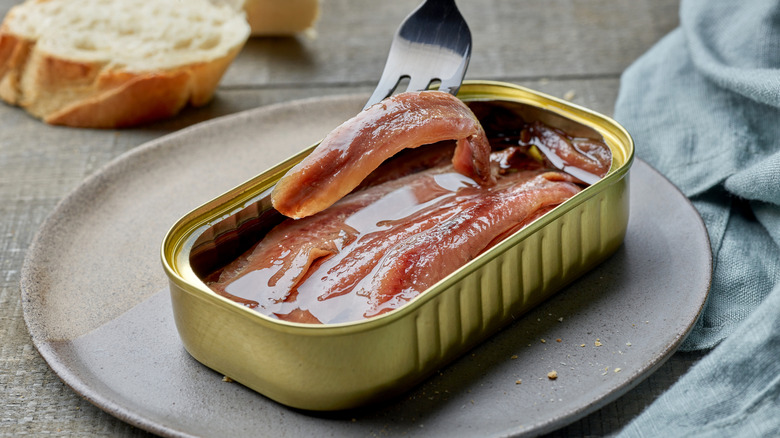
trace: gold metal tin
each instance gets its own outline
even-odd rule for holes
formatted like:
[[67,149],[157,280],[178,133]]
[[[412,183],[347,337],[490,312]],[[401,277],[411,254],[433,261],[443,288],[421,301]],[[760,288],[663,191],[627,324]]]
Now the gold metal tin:
[[342,324],[318,325],[291,323],[270,318],[214,293],[196,276],[189,258],[194,244],[216,247],[221,240],[240,234],[240,229],[271,206],[266,194],[280,177],[312,150],[313,146],[187,214],[173,226],[162,243],[162,261],[169,280],[176,326],[187,351],[201,363],[285,405],[310,410],[338,410],[359,406],[403,392],[500,329],[611,255],[622,243],[627,225],[629,204],[627,174],[633,159],[633,142],[629,134],[612,119],[567,102],[512,84],[483,81],[466,81],[457,95],[464,101],[493,100],[523,103],[523,117],[538,118],[573,135],[601,135],[613,152],[613,163],[607,176],[440,281],[400,309],[366,320]]

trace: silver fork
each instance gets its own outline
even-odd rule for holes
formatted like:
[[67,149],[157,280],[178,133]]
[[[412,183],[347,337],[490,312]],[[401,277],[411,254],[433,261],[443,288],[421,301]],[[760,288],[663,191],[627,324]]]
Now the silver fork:
[[364,109],[391,95],[398,86],[402,79],[408,78],[409,82],[406,90],[426,90],[433,82],[440,81],[439,90],[454,94],[459,90],[469,62],[471,51],[471,34],[467,24],[457,8],[454,0],[426,0],[406,18],[399,28],[394,37],[382,76],[373,94],[366,104]]

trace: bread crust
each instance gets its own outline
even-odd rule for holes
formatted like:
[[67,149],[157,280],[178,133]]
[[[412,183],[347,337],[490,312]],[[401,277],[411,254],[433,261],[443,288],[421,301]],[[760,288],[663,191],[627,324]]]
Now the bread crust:
[[238,46],[231,48],[223,57],[184,65],[173,68],[138,72],[115,66],[108,62],[87,62],[65,58],[42,50],[36,43],[9,32],[8,20],[13,19],[14,11],[12,7],[0,28],[0,98],[8,103],[22,107],[32,115],[50,124],[87,128],[113,128],[128,127],[168,118],[178,113],[185,105],[202,106],[210,101],[222,76],[245,43],[246,37]]
[[[96,128],[123,128],[168,118],[178,113],[188,104],[195,107],[202,106],[210,101],[220,79],[240,49],[236,49],[222,58],[159,73],[135,73],[103,69],[91,83],[90,90],[74,103],[64,106],[60,109],[40,116],[45,122],[56,125]],[[85,79],[92,75],[88,65],[82,63]],[[72,83],[78,83],[82,78],[74,77]],[[62,88],[61,82],[54,88]],[[52,72],[56,69],[44,69]]]
[[20,86],[20,77],[34,43],[5,33],[0,30],[0,98],[11,104],[18,105],[21,95]]

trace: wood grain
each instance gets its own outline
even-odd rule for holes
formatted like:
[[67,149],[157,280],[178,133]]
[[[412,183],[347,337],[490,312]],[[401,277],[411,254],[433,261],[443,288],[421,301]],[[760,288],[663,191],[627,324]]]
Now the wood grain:
[[[305,97],[370,92],[381,72],[392,36],[401,20],[417,5],[418,0],[373,1],[357,0],[322,0],[323,13],[317,25],[316,37],[251,39],[224,77],[213,103],[199,109],[187,109],[176,118],[131,130],[90,130],[54,127],[43,124],[17,108],[0,103],[0,321],[0,436],[39,435],[111,436],[130,437],[148,435],[108,415],[81,399],[54,375],[31,344],[23,319],[19,280],[24,254],[39,226],[58,201],[88,176],[119,155],[157,137],[202,121],[256,107]],[[611,115],[622,71],[677,24],[677,0],[462,0],[458,3],[473,32],[474,51],[467,77],[516,82],[553,95],[570,97],[574,102]],[[677,354],[656,373],[625,396],[592,415],[552,434],[556,436],[604,435],[614,433],[668,387],[701,356]],[[18,1],[0,0],[1,15]]]

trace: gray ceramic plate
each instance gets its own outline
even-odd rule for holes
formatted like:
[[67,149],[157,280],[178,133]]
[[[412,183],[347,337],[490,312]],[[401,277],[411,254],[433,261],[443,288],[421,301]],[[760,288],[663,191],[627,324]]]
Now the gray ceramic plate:
[[[288,409],[220,376],[191,359],[181,345],[173,322],[166,279],[159,261],[159,246],[168,228],[186,212],[312,143],[359,110],[365,97],[343,97],[301,101],[267,107],[200,124],[144,145],[112,162],[71,193],[46,220],[28,253],[22,277],[24,315],[36,347],[55,372],[78,393],[107,412],[148,431],[167,436],[362,436],[375,435],[438,436],[495,436],[537,434],[559,428],[615,400],[660,366],[676,349],[696,319],[708,293],[712,257],[705,229],[696,211],[670,183],[644,163],[637,160],[631,173],[631,218],[625,243],[612,258],[540,307],[399,399],[363,410],[332,414],[312,414]],[[558,372],[557,381],[546,378],[552,369]]]

